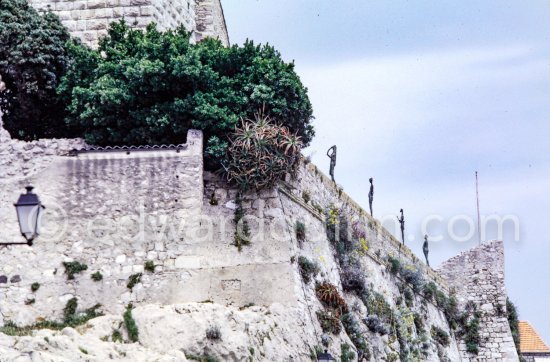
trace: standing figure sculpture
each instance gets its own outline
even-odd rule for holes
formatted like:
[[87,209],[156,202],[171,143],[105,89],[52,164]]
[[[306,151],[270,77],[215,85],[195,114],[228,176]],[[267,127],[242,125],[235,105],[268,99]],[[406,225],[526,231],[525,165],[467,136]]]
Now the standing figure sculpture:
[[403,209],[400,209],[401,217],[397,217],[398,221],[399,221],[400,225],[402,240],[403,245],[405,244],[404,239],[405,220],[404,218]]
[[423,246],[423,253],[424,253],[427,265],[430,266],[428,258],[429,249],[428,242],[428,237],[429,236],[425,235],[425,240]]
[[336,145],[334,145],[327,151],[327,155],[330,159],[330,171],[329,171],[332,181],[335,182],[334,173],[334,169],[336,165],[336,161],[337,149]]
[[373,182],[373,178],[371,178],[369,179],[370,185],[370,190],[368,196],[369,200],[369,204],[371,216],[373,216],[373,211],[372,207],[374,192]]

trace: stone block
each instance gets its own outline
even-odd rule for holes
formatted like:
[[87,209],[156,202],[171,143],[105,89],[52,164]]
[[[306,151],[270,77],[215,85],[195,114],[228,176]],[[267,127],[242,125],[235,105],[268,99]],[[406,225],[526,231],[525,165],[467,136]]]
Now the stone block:
[[106,7],[106,1],[104,0],[88,0],[87,3],[87,9],[101,9]]
[[87,30],[100,30],[107,29],[108,25],[108,22],[105,20],[91,20],[87,22],[86,26]]
[[200,257],[196,256],[179,256],[179,257],[175,259],[175,267],[179,269],[189,269],[200,268]]
[[153,6],[147,5],[149,6],[141,6],[140,8],[140,12],[141,16],[152,16],[155,14],[155,10],[154,6]]
[[55,10],[58,15],[60,11],[69,11],[74,9],[74,2],[70,1],[61,1],[63,2],[59,2],[55,3]]
[[139,7],[133,6],[131,7],[127,7],[123,8],[123,15],[127,17],[136,17],[140,16],[140,11]]

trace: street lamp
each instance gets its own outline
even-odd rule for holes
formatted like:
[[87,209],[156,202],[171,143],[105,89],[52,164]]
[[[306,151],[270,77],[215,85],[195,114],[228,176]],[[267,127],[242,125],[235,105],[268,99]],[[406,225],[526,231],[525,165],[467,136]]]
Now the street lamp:
[[326,349],[324,352],[324,353],[319,354],[318,357],[318,361],[321,362],[326,362],[335,361],[331,354],[330,355]]
[[14,205],[16,209],[19,224],[22,236],[28,241],[26,242],[15,242],[1,245],[6,245],[25,244],[32,246],[33,241],[39,234],[40,221],[42,214],[42,209],[46,209],[41,203],[37,195],[32,193],[33,187],[31,186],[26,186],[27,194],[21,194],[18,200]]

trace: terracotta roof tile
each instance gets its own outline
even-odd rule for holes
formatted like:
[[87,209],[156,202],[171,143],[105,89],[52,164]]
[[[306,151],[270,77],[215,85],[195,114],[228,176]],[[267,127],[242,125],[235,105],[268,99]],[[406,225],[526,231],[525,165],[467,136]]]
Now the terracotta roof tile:
[[520,346],[520,350],[522,353],[531,352],[529,353],[538,352],[550,352],[550,348],[546,345],[542,339],[532,326],[526,321],[519,321]]

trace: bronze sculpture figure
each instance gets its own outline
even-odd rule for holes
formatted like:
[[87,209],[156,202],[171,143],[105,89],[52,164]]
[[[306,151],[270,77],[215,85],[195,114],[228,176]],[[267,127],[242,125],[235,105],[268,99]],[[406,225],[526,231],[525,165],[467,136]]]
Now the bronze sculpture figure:
[[330,171],[329,171],[332,181],[335,182],[334,173],[334,169],[336,165],[337,146],[335,144],[334,146],[330,147],[328,151],[327,150],[327,155],[330,159]]
[[400,224],[400,225],[402,240],[403,245],[405,244],[404,239],[405,220],[404,217],[403,213],[403,209],[400,209],[401,217],[398,216],[397,218]]
[[427,265],[430,266],[428,258],[429,249],[428,242],[428,237],[429,236],[425,235],[425,240],[423,246],[423,253],[424,253]]
[[369,201],[369,205],[371,216],[373,216],[373,212],[372,207],[374,191],[373,182],[373,178],[371,178],[369,179],[370,185],[370,190],[368,195]]

